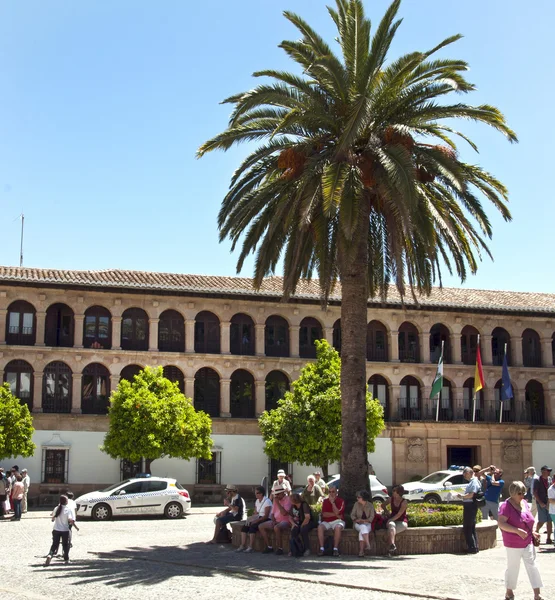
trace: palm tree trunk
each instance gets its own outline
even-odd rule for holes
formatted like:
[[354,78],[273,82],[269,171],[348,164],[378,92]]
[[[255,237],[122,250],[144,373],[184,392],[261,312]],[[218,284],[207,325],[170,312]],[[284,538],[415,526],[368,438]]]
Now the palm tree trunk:
[[356,251],[350,255],[352,259],[341,262],[341,283],[342,291],[341,314],[341,386],[342,408],[342,437],[341,482],[340,491],[349,511],[356,499],[356,491],[368,488],[367,462],[366,395],[366,340],[368,293],[368,250],[369,204],[364,203],[359,217],[360,229]]

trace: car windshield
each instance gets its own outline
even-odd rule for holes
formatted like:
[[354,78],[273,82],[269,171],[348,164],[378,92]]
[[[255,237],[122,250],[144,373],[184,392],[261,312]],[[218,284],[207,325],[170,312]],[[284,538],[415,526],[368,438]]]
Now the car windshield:
[[128,479],[123,481],[113,484],[102,490],[99,491],[103,492],[109,492],[114,490],[117,488],[130,482],[131,480]]
[[421,483],[431,484],[435,484],[439,483],[444,480],[448,473],[442,472],[437,472],[429,475],[423,479],[422,478]]

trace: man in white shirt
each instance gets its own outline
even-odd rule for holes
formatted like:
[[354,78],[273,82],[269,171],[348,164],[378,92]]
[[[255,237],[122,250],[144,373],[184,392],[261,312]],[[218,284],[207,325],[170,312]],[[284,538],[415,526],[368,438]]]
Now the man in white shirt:
[[24,495],[22,501],[22,513],[27,513],[28,503],[28,493],[30,486],[30,478],[27,469],[23,468],[21,471],[22,478],[22,482],[24,485]]
[[284,470],[279,470],[277,473],[277,479],[273,483],[271,492],[271,496],[273,499],[273,493],[276,488],[284,488],[286,495],[289,495],[291,492],[291,486],[289,482],[286,478],[286,474]]
[[[256,534],[260,525],[265,522],[270,520],[270,512],[272,508],[272,503],[270,499],[265,496],[265,491],[262,486],[258,486],[255,491],[256,498],[254,514],[246,520],[244,525],[241,530],[241,544],[236,551],[249,553],[253,552],[253,546]],[[249,542],[247,547],[247,534],[249,537]]]

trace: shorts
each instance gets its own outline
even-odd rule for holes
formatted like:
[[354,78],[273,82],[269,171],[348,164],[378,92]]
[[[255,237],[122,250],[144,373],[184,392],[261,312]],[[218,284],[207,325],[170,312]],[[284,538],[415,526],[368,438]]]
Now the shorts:
[[387,529],[395,529],[397,535],[405,531],[408,527],[408,523],[404,521],[393,521],[387,524]]
[[550,519],[549,513],[547,508],[544,508],[537,504],[537,520],[539,524],[547,523]]
[[555,523],[555,514],[551,514],[549,515],[550,517],[552,522]]
[[345,528],[345,523],[344,521],[340,519],[336,519],[336,520],[330,522],[322,521],[319,526],[321,526],[326,530],[334,529],[337,527]]
[[254,534],[257,533],[259,528],[261,524],[270,520],[268,519],[265,520],[256,522],[257,523],[251,524],[247,523],[241,528],[241,532],[244,533]]

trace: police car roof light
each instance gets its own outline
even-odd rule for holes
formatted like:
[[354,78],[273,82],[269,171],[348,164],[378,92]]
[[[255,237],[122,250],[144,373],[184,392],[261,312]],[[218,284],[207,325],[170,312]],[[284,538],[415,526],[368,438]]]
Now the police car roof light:
[[150,478],[151,476],[151,474],[147,473],[139,473],[135,475],[135,478]]
[[465,470],[463,469],[466,467],[460,466],[452,465],[448,467],[448,470],[453,471]]

